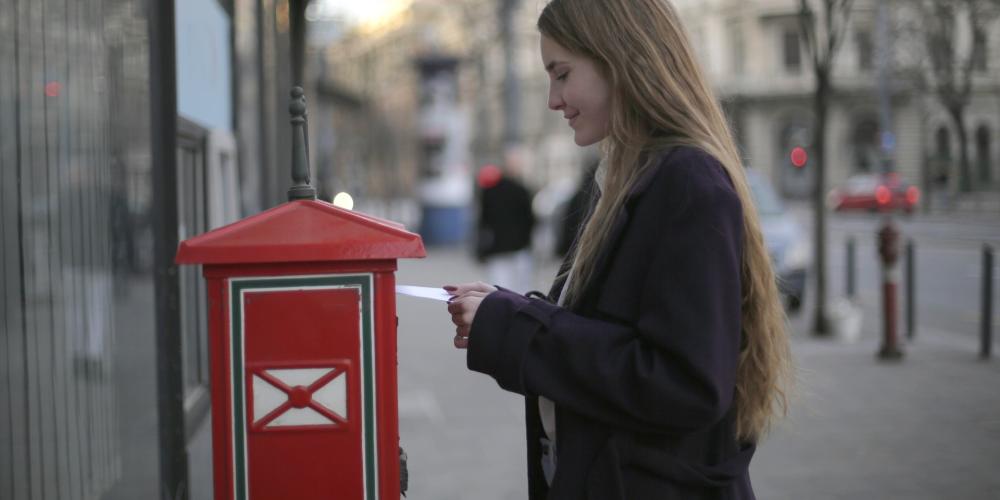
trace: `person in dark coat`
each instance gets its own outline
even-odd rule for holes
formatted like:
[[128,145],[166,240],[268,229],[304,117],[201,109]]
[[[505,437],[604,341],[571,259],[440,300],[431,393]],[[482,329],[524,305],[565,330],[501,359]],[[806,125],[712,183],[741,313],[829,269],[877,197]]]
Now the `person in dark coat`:
[[604,156],[594,178],[599,194],[550,291],[523,295],[480,282],[444,286],[453,296],[447,307],[456,328],[454,346],[467,350],[467,368],[493,377],[501,388],[525,396],[529,499],[538,500],[754,499],[748,468],[756,446],[772,421],[784,414],[792,370],[780,299],[743,168],[720,107],[705,82],[673,7],[665,0],[553,0],[539,16],[542,62],[550,76],[549,107],[565,115],[580,147],[602,142]]
[[486,165],[479,173],[480,198],[476,250],[477,259],[486,265],[491,282],[522,293],[530,290],[533,276],[532,233],[536,222],[532,208],[532,197],[530,192],[515,176],[515,152],[507,155],[506,168],[502,171],[494,165]]

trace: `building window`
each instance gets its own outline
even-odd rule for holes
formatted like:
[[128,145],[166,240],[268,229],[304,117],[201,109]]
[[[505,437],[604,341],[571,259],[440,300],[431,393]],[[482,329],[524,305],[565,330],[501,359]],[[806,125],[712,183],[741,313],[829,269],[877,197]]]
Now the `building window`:
[[[184,385],[185,420],[189,424],[188,429],[196,429],[207,413],[209,405],[208,392],[209,375],[208,371],[207,310],[207,292],[204,280],[200,274],[197,266],[183,266],[179,271],[182,360],[182,370]],[[209,131],[196,123],[179,117],[177,140],[177,179],[178,239],[183,240],[206,232],[209,228],[209,199],[207,163],[208,139]]]
[[800,40],[800,35],[798,29],[787,29],[783,35],[783,42],[784,68],[790,72],[796,72],[800,71],[802,63]]
[[973,35],[974,39],[973,46],[976,51],[972,54],[973,60],[973,68],[979,72],[986,72],[988,68],[988,63],[987,65],[989,47],[986,32],[978,29]]
[[744,62],[746,57],[745,44],[742,27],[739,20],[730,21],[729,28],[731,44],[732,70],[735,75],[742,75],[746,66]]
[[876,119],[871,117],[867,117],[857,121],[852,134],[852,141],[854,161],[853,168],[855,172],[872,172],[877,171],[880,163],[879,134],[879,127]]
[[935,134],[935,153],[933,170],[934,182],[940,187],[944,187],[948,185],[950,171],[951,155],[951,137],[947,128],[943,126],[938,128]]
[[935,136],[935,140],[937,155],[937,157],[950,160],[951,156],[950,137],[949,131],[943,126],[937,129]]
[[858,67],[863,72],[871,71],[874,66],[874,46],[871,31],[859,31],[856,35],[855,39],[856,43]]
[[979,126],[975,133],[975,141],[976,157],[979,173],[979,178],[984,187],[990,185],[992,181],[992,155],[991,132],[989,126],[984,124]]

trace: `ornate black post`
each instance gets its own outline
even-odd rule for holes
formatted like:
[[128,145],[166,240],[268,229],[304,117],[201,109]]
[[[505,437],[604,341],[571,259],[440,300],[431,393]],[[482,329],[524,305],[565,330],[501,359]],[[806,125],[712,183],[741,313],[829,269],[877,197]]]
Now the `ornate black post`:
[[316,189],[310,185],[306,122],[306,107],[304,91],[301,87],[295,86],[291,91],[292,100],[289,107],[289,111],[292,116],[290,121],[292,125],[292,175],[293,185],[288,192],[289,201],[305,199],[316,200]]

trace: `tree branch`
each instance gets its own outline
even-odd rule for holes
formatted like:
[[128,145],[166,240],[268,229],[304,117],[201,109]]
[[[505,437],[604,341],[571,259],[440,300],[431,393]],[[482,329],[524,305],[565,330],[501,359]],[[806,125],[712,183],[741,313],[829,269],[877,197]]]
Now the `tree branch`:
[[[832,31],[830,35],[829,64],[832,66],[833,61],[845,36],[846,30],[850,22],[854,0],[840,0],[834,2],[831,7],[834,10],[827,15],[831,18],[830,26]],[[839,18],[839,23],[835,21]]]
[[992,22],[995,15],[994,8],[1000,5],[1000,0],[968,0],[967,11],[969,27],[971,34],[971,46],[966,58],[963,62],[956,96],[966,105],[971,94],[972,80],[976,62],[981,54],[986,50],[986,26]]
[[809,0],[800,0],[799,20],[800,30],[802,35],[809,55],[813,63],[814,68],[819,67],[819,62],[818,45],[816,40],[817,36],[816,32],[817,28],[816,23],[815,14],[809,3]]

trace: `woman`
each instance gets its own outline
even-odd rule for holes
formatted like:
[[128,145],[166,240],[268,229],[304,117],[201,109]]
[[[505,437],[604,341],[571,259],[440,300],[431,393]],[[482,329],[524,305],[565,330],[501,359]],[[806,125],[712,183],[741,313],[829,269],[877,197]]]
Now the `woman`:
[[791,375],[789,350],[775,280],[740,160],[722,113],[703,76],[672,6],[665,0],[553,0],[539,16],[542,61],[550,77],[549,107],[564,114],[579,146],[602,142],[604,158],[596,176],[600,194],[547,299],[527,297],[480,283],[444,287],[454,296],[448,307],[456,326],[455,347],[467,348],[467,367],[494,377],[502,388],[526,396],[529,492],[532,499],[754,499],[748,473],[750,457],[770,422],[786,410],[785,392]]

